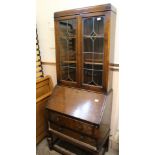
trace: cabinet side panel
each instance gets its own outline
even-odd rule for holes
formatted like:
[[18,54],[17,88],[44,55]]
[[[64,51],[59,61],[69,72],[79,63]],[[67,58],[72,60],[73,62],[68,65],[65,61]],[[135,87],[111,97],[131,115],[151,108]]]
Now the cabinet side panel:
[[99,136],[97,141],[97,145],[100,146],[103,144],[106,138],[106,136],[108,136],[110,132],[109,133],[110,129],[111,119],[112,103],[112,98],[113,92],[111,91],[106,97],[106,103],[103,113],[102,119],[99,130]]
[[104,35],[104,62],[103,66],[104,70],[103,83],[103,87],[105,92],[108,92],[108,86],[109,70],[109,60],[110,44],[110,13],[111,15],[110,11],[107,11],[105,17],[106,17],[105,20]]
[[114,57],[115,45],[115,36],[116,22],[116,13],[112,12],[111,11],[110,20],[110,46],[109,61],[109,65],[108,69],[109,67],[109,71],[108,75],[109,73],[108,78],[108,92],[111,88],[112,90],[112,82],[113,76],[113,72],[114,71],[110,70],[110,66],[111,62],[113,65],[114,61]]
[[57,82],[59,85],[60,81],[60,66],[59,68],[60,64],[59,66],[60,62],[59,57],[60,57],[59,55],[59,51],[58,40],[58,21],[56,20],[54,21],[55,29],[55,40],[56,54],[56,66],[57,78]]
[[81,16],[77,16],[77,63],[78,61],[77,71],[78,87],[81,87],[82,83],[82,61],[81,63],[82,59],[81,60],[82,56],[82,17]]
[[111,117],[112,105],[112,99],[113,91],[112,91],[107,95],[106,102],[106,103],[102,118],[101,125],[105,125],[109,127],[110,128],[111,121]]

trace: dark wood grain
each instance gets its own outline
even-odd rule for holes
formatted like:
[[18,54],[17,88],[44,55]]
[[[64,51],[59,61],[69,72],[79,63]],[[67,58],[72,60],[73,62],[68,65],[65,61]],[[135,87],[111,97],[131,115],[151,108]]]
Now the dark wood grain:
[[60,86],[56,86],[56,87],[53,92],[51,100],[48,103],[47,108],[51,110],[65,114],[85,121],[99,125],[101,121],[103,111],[105,103],[106,97],[105,95],[93,92],[83,90],[72,88]]
[[107,13],[106,11],[106,16],[105,21],[106,19],[104,29],[104,62],[103,66],[104,70],[103,83],[103,88],[105,92],[108,92],[109,90],[109,80],[108,82],[109,78],[109,63],[110,47],[110,11],[108,11]]
[[[108,142],[110,130],[111,111],[112,105],[112,90],[106,96],[101,93],[97,93],[80,89],[60,86],[56,86],[50,99],[46,107],[48,111],[48,117],[47,115],[48,123],[48,133],[49,137],[53,137],[53,135],[59,138],[76,145],[82,148],[91,151],[94,155],[94,153],[98,155],[103,147],[108,148]],[[94,99],[98,98],[100,101],[93,103]],[[93,120],[93,116],[96,121],[100,120],[97,125]],[[50,140],[49,144],[50,146],[55,145]],[[51,148],[55,149],[54,147]]]
[[[100,92],[106,92],[106,93],[112,89],[112,79],[113,73],[109,69],[110,64],[112,64],[114,59],[114,51],[115,21],[116,15],[113,10],[111,4],[106,4],[108,5],[101,5],[93,7],[89,7],[80,9],[78,9],[63,11],[55,13],[55,27],[56,47],[56,59],[57,77],[57,81],[59,85],[64,85],[78,88],[82,88]],[[103,65],[102,85],[101,87],[93,85],[90,85],[83,83],[84,78],[83,71],[83,62],[84,64],[83,56],[82,51],[83,53],[83,38],[82,33],[83,29],[82,20],[85,17],[93,17],[96,16],[103,16],[105,17],[104,28],[104,47],[103,54],[104,52],[102,67]],[[76,80],[75,82],[62,80],[61,77],[62,72],[60,68],[60,56],[59,39],[60,35],[59,34],[59,27],[58,25],[59,21],[64,20],[68,20],[70,19],[76,19],[76,63]]]
[[81,40],[82,33],[81,28],[82,30],[82,17],[80,16],[78,16],[78,40],[77,38],[78,44],[78,51],[77,49],[78,57],[77,56],[78,64],[78,87],[80,88],[82,84],[82,69],[81,71],[82,65],[82,51],[81,53],[82,49],[82,38]]
[[60,68],[60,55],[58,43],[58,21],[56,21],[54,22],[55,28],[55,40],[56,54],[56,65],[57,79],[57,83],[60,83],[60,73],[61,75]]
[[[54,137],[64,140],[92,152],[92,154],[98,155],[103,147],[107,150],[109,141],[110,125],[111,120],[112,98],[113,91],[112,90],[112,85],[113,73],[111,69],[114,61],[114,47],[115,33],[116,13],[116,9],[110,4],[102,5],[77,9],[61,11],[54,14],[55,25],[56,51],[57,84],[48,103],[46,107],[47,112],[48,126],[48,139],[50,148],[53,149],[54,142],[53,141]],[[67,78],[62,78],[62,74],[61,66],[59,66],[63,64],[68,64],[68,69],[70,64],[74,64],[73,67],[77,66],[76,67],[76,81],[69,78],[70,74],[69,70],[63,73]],[[73,48],[68,49],[68,45],[61,47],[60,41],[59,37],[70,37],[70,33],[76,40],[76,46],[74,49],[75,42],[70,41]],[[94,43],[88,41],[85,51],[84,37],[93,39],[92,36],[95,31],[101,31],[95,33],[95,37],[99,39],[104,38],[97,42],[96,52]],[[98,56],[94,57],[94,53],[92,57],[88,55],[85,60],[83,52],[87,53],[91,53],[100,52],[97,54],[103,54],[99,58]],[[73,52],[73,59],[69,59],[69,54],[67,58],[66,58],[64,53],[76,51],[76,60],[75,55]],[[70,19],[76,19],[75,29],[70,28],[72,24],[68,23]],[[64,33],[60,33],[59,24],[62,20],[66,20],[63,25],[62,32]],[[86,30],[91,30],[88,34],[87,32],[83,33],[84,21],[87,25]],[[102,21],[96,23],[98,28],[97,30],[93,28],[91,29],[92,23],[94,27],[95,20]],[[90,72],[83,73],[86,65],[87,70],[93,70],[90,74]],[[101,74],[94,73],[94,65]],[[64,60],[62,61],[60,57],[62,53],[63,52]],[[94,78],[98,83],[92,84]],[[91,23],[90,25],[89,20],[85,20],[86,18],[91,19]],[[93,48],[88,48],[92,44]],[[89,65],[93,65],[93,68],[89,67]],[[75,74],[74,70],[71,75]],[[76,35],[73,34],[76,30]],[[103,47],[99,46],[103,44]]]
[[60,126],[53,123],[51,123],[51,128],[60,132],[64,134],[79,140],[79,141],[83,140],[82,141],[89,144],[93,146],[96,146],[96,142],[95,139],[91,138],[88,136],[81,134],[77,132],[75,132],[72,130],[70,130],[66,128],[64,128]]
[[83,13],[87,13],[98,12],[111,11],[116,12],[116,8],[110,4],[103,4],[105,5],[92,6],[81,8],[74,9],[70,10],[67,10],[59,12],[55,12],[54,17],[56,18],[64,16],[78,15],[82,12]]
[[77,132],[85,134],[90,136],[93,135],[94,129],[95,126],[91,124],[86,123],[82,121],[80,121],[76,119],[71,118],[69,115],[69,117],[62,115],[64,114],[60,114],[56,112],[51,111],[53,112],[49,112],[49,117],[50,121],[51,121],[56,124],[62,126],[66,128],[68,128],[72,130],[77,131]]

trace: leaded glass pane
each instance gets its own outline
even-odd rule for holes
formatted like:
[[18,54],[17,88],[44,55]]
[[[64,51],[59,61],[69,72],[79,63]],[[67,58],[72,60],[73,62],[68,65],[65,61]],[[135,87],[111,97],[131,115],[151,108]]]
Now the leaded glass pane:
[[104,31],[104,17],[94,17],[94,29],[95,33],[99,35],[103,35]]
[[86,18],[86,20],[85,18],[83,22],[84,26],[84,35],[90,35],[93,29],[93,19],[91,18]]
[[99,16],[101,17],[95,17],[83,18],[83,83],[86,84],[98,86],[102,86],[103,78],[103,62],[104,50],[103,52],[104,46],[104,16]]
[[76,19],[71,19],[67,20],[63,20],[59,22],[59,33],[60,33],[59,37],[59,41],[60,57],[60,64],[61,76],[61,80],[72,81],[76,81]]

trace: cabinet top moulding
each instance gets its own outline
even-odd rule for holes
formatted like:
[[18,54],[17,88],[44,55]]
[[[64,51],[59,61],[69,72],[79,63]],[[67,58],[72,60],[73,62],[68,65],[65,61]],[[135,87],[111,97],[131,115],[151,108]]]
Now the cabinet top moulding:
[[110,11],[114,11],[112,12],[116,13],[116,8],[109,3],[109,4],[100,5],[87,7],[80,8],[68,10],[57,12],[54,13],[54,18],[57,18],[65,16],[69,16],[78,15],[82,13],[84,14],[87,13],[99,12]]

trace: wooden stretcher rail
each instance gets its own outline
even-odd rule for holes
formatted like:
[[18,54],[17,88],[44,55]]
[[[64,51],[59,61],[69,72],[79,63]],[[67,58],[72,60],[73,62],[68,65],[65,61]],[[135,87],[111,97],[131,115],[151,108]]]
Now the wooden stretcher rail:
[[97,148],[88,144],[73,138],[61,133],[57,131],[52,129],[53,128],[49,128],[48,130],[57,136],[61,136],[60,137],[65,139],[69,141],[73,141],[72,142],[77,144],[80,145],[81,145],[90,149],[94,151],[97,151]]

